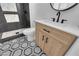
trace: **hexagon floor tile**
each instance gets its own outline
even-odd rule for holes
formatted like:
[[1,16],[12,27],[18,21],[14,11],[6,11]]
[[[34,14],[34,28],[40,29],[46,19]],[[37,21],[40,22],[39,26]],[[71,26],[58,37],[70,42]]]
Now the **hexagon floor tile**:
[[0,46],[0,56],[46,56],[45,52],[44,54],[43,51],[36,45],[35,41],[27,41],[27,39],[24,35],[23,37],[20,37],[15,39],[11,41],[5,42],[1,45]]

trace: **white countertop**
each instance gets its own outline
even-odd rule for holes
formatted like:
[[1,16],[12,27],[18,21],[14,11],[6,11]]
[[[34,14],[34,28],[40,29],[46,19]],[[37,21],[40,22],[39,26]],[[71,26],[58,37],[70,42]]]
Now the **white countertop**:
[[75,26],[72,26],[68,24],[64,24],[63,22],[63,24],[55,22],[51,21],[53,20],[49,20],[43,19],[45,20],[35,20],[35,22],[38,22],[46,25],[52,27],[56,28],[69,33],[74,35],[78,37],[79,37],[79,27]]

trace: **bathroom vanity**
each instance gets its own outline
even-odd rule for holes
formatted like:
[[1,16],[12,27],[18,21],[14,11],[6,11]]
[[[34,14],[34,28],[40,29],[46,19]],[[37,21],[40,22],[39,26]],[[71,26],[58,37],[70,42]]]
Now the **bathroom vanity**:
[[78,36],[79,36],[79,34],[77,33],[79,33],[78,29],[79,30],[77,27],[73,28],[70,26],[65,26],[64,24],[56,23],[55,23],[50,20],[51,21],[47,20],[35,20],[36,28],[36,40],[35,38],[37,45],[47,54],[45,55],[54,56],[61,56],[66,54],[66,53],[75,41],[77,37]]

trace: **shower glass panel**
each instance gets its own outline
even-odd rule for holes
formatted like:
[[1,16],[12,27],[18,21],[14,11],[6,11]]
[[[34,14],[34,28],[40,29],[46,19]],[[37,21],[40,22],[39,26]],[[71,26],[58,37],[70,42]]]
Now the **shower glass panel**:
[[4,14],[4,15],[6,19],[7,23],[15,22],[19,22],[19,18],[17,14]]
[[17,12],[17,8],[15,3],[1,3],[2,10],[5,11],[13,11]]

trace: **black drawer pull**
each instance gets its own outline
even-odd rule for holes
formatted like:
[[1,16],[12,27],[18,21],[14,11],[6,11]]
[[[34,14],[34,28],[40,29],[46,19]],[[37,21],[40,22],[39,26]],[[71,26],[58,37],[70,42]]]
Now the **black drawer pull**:
[[44,39],[44,34],[42,37],[42,42]]
[[51,32],[45,29],[42,29],[45,31],[49,33]]
[[48,37],[46,37],[46,44],[48,41]]

